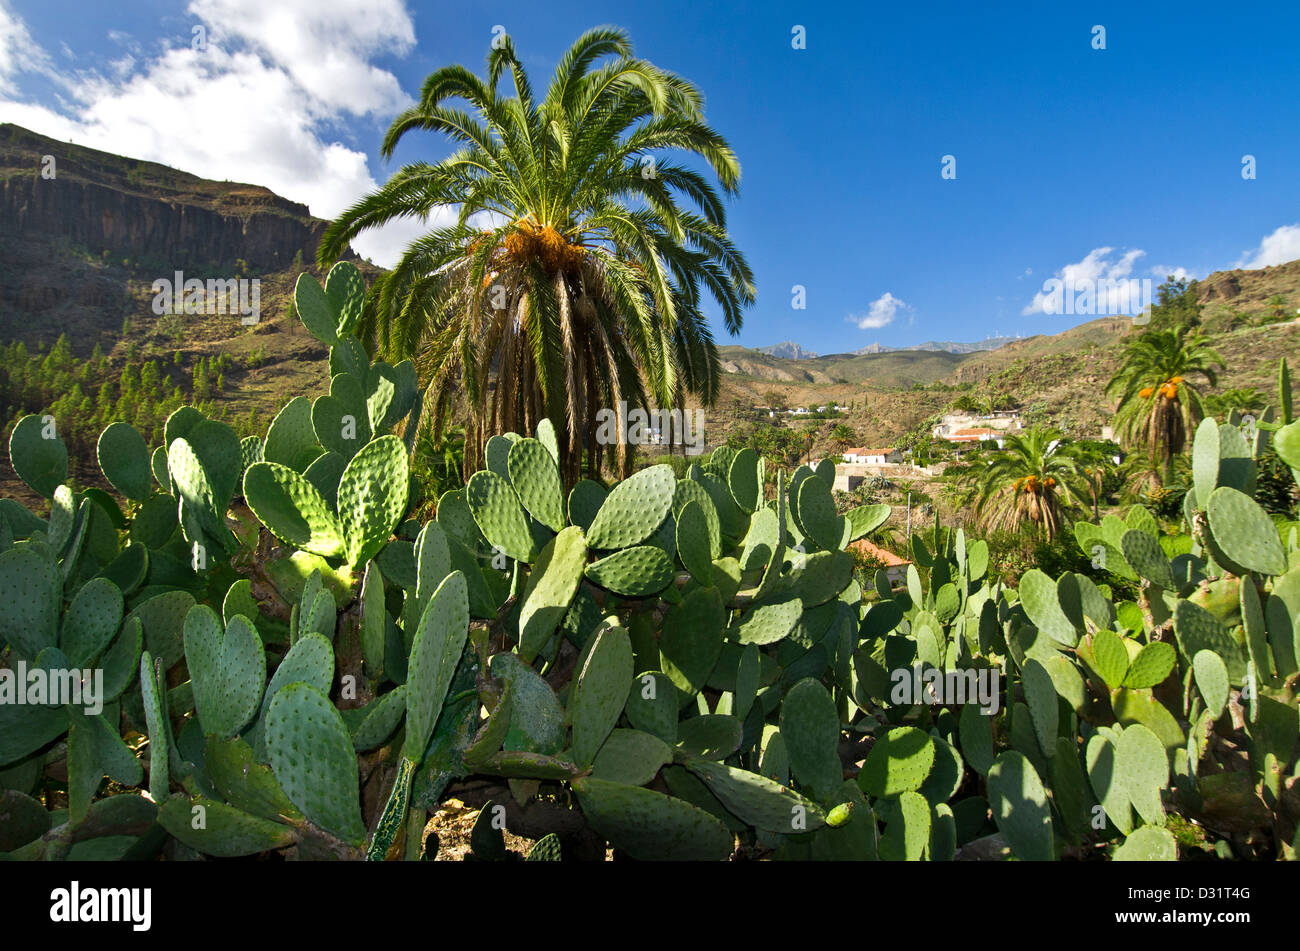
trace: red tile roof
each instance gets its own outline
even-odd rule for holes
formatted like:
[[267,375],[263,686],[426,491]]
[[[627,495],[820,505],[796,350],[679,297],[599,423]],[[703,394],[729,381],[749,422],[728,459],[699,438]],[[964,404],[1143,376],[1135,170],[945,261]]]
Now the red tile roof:
[[860,539],[850,544],[850,549],[860,551],[879,560],[889,567],[899,566],[911,564],[909,560],[902,558],[894,553],[875,545],[866,539]]

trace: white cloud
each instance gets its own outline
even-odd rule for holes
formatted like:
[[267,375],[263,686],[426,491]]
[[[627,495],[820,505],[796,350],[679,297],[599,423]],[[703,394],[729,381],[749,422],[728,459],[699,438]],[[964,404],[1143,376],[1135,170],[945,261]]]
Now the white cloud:
[[[1094,286],[1107,296],[1107,301],[1096,301],[1096,313],[1126,313],[1131,294],[1128,282],[1134,279],[1132,275],[1135,261],[1146,253],[1139,249],[1128,251],[1117,259],[1111,259],[1116,250],[1109,246],[1092,249],[1081,261],[1066,265],[1055,273],[1055,279],[1061,281],[1066,288],[1078,288],[1088,285]],[[1052,309],[1054,293],[1047,289],[1046,285],[1022,311],[1023,315],[1058,313]]]
[[890,293],[886,292],[871,304],[866,314],[858,315],[851,315],[848,319],[853,322],[861,329],[877,329],[892,323],[900,311],[908,309],[910,306]]
[[282,68],[304,92],[326,107],[356,115],[391,114],[411,103],[392,74],[368,63],[368,58],[380,53],[406,54],[415,44],[414,26],[401,0],[355,0],[346,4],[304,0],[192,0],[187,11],[210,25],[209,43],[236,39]]
[[0,0],[0,95],[11,95],[16,89],[14,81],[18,74],[24,72],[46,72],[50,69],[48,55],[35,44],[24,22],[8,8],[7,0]]
[[1176,280],[1189,281],[1195,278],[1196,273],[1184,267],[1154,266],[1148,271],[1152,276],[1162,282],[1171,276]]
[[[317,217],[332,218],[378,186],[364,153],[336,140],[330,130],[347,115],[385,120],[411,101],[392,74],[370,63],[379,54],[404,55],[414,44],[414,26],[400,0],[365,0],[346,9],[316,0],[193,0],[188,11],[208,26],[206,49],[194,50],[188,29],[164,44],[158,52],[104,61],[103,72],[92,69],[58,77],[61,92],[57,107],[17,100],[9,80],[20,71],[46,70],[49,58],[32,40],[26,26],[0,2],[0,122],[13,122],[52,137],[127,156],[161,162],[206,178],[264,185],[282,196],[305,204]],[[352,243],[356,252],[384,266],[394,263],[408,242],[426,227],[418,221],[402,221],[368,232]],[[452,218],[450,209],[433,224]]]
[[1300,224],[1280,226],[1270,234],[1264,237],[1257,248],[1246,253],[1236,264],[1236,268],[1254,269],[1286,263],[1300,258]]

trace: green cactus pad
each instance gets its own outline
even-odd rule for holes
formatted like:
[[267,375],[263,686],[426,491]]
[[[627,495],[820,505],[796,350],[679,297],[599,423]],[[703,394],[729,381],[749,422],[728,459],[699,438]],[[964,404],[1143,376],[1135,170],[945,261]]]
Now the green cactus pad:
[[595,584],[619,594],[630,597],[643,597],[660,592],[673,581],[673,567],[671,558],[659,547],[647,545],[623,549],[590,564],[585,571],[586,578]]
[[624,549],[642,542],[652,534],[671,510],[677,482],[670,465],[657,465],[642,470],[617,485],[605,499],[587,532],[588,545],[595,549]]
[[263,448],[263,461],[284,465],[301,473],[318,453],[317,439],[312,422],[312,403],[307,397],[300,396],[294,398],[281,409],[268,429]]
[[250,466],[244,476],[243,493],[249,507],[258,518],[273,534],[297,548],[326,557],[337,557],[344,554],[345,546],[342,526],[318,491],[306,478],[287,466],[272,462],[261,462]]
[[[526,861],[562,861],[561,841],[555,833],[550,833],[537,841],[527,855]],[[544,419],[543,423],[550,422]]]
[[[881,527],[888,519],[892,511],[890,505],[880,504],[869,504],[855,507],[847,512],[845,516],[847,534],[843,540],[843,546],[854,540],[862,538]],[[972,573],[972,579],[980,576]]]
[[251,721],[258,709],[266,676],[265,656],[260,638],[248,619],[236,615],[224,629],[215,611],[205,605],[197,605],[188,612],[184,625],[185,655],[192,682],[196,710],[206,733],[224,738],[233,737]]
[[477,551],[487,546],[487,541],[480,530],[466,501],[464,489],[450,490],[439,497],[437,505],[437,521],[449,535],[471,551]]
[[1050,808],[1040,777],[1028,759],[1019,751],[1007,750],[998,755],[988,774],[988,797],[994,820],[1016,857],[1024,861],[1050,861],[1054,858],[1053,837]]
[[635,675],[628,697],[625,709],[628,720],[636,729],[651,733],[670,745],[676,745],[678,738],[678,719],[679,705],[674,685],[667,675],[660,671],[644,671]]
[[340,337],[329,350],[328,366],[331,377],[343,373],[348,373],[360,379],[367,379],[371,368],[368,355],[355,336],[348,334]]
[[1178,856],[1177,844],[1173,836],[1167,829],[1155,826],[1144,826],[1131,833],[1112,855],[1112,861],[1137,861],[1141,862],[1162,861],[1176,861]]
[[728,633],[731,638],[742,644],[766,645],[775,643],[788,636],[803,615],[803,603],[796,597],[770,604],[761,605],[742,615]]
[[305,683],[326,694],[330,689],[335,675],[335,658],[332,643],[320,633],[302,635],[297,639],[281,661],[264,692],[258,720],[248,732],[248,739],[259,759],[265,756],[265,724],[269,707],[280,690],[291,683]]
[[1152,731],[1140,724],[1131,724],[1124,728],[1116,744],[1115,773],[1117,781],[1144,822],[1154,825],[1162,825],[1166,819],[1159,792],[1168,783],[1169,765],[1164,745]]
[[576,525],[564,529],[545,546],[533,567],[524,590],[519,618],[519,652],[525,661],[530,661],[544,649],[565,615],[583,576],[587,552],[583,530]]
[[565,527],[565,519],[563,489],[557,465],[549,450],[538,439],[522,438],[509,447],[507,465],[510,481],[524,507],[532,517],[557,533]]
[[1121,782],[1117,768],[1117,754],[1116,745],[1107,735],[1095,735],[1089,741],[1086,751],[1087,770],[1090,787],[1104,811],[1115,827],[1125,834],[1130,833],[1133,827],[1132,811],[1128,794]]
[[586,655],[585,662],[573,683],[567,713],[573,728],[573,754],[577,763],[583,766],[590,765],[616,723],[627,702],[633,674],[633,656],[630,638],[626,630],[617,626],[608,626],[598,631]]
[[169,758],[171,751],[170,723],[167,714],[165,681],[148,651],[144,651],[141,656],[140,673],[141,697],[149,740],[150,769],[149,774],[151,796],[157,803],[166,801],[169,785]]
[[357,710],[355,722],[349,724],[350,734],[356,751],[362,752],[377,748],[391,737],[405,714],[407,685],[400,685]]
[[315,459],[302,473],[302,477],[316,489],[329,508],[336,509],[338,487],[347,464],[347,459],[333,451],[327,451]]
[[386,612],[383,574],[378,565],[373,561],[368,563],[364,573],[360,600],[361,614],[359,625],[359,639],[367,672],[371,678],[378,679],[383,673],[383,660],[387,616]]
[[398,437],[390,435],[373,440],[358,452],[348,464],[340,480],[338,492],[338,518],[345,538],[346,560],[353,565],[363,564],[379,552],[391,537],[406,510],[408,491],[408,465],[405,447]]
[[407,731],[403,749],[403,757],[417,764],[422,760],[468,637],[468,589],[464,575],[453,571],[441,584],[430,599],[423,613],[411,647],[407,681],[409,689],[407,700]]
[[1121,546],[1126,561],[1140,576],[1160,588],[1172,590],[1177,587],[1169,561],[1155,537],[1142,530],[1130,530],[1124,534]]
[[295,308],[298,316],[308,331],[318,340],[327,345],[333,345],[338,338],[339,314],[326,292],[315,278],[304,272],[299,277],[295,286],[294,295]]
[[826,815],[821,806],[786,787],[763,776],[727,765],[703,760],[691,760],[685,765],[701,780],[729,811],[754,828],[768,832],[789,834],[814,830],[826,824]]
[[759,476],[759,456],[755,449],[745,448],[738,451],[731,462],[726,475],[731,494],[736,504],[744,513],[753,514],[762,503],[762,487]]
[[341,260],[332,267],[326,277],[324,291],[331,310],[337,319],[336,330],[338,334],[353,333],[359,320],[365,294],[365,282],[360,272],[354,264]]
[[488,470],[508,481],[510,477],[508,463],[509,454],[513,445],[513,441],[504,435],[495,435],[489,438],[484,450],[485,463]]
[[480,530],[489,543],[517,561],[531,562],[536,554],[533,537],[529,527],[527,518],[514,490],[506,479],[488,469],[474,473],[465,487],[466,501]]
[[1196,684],[1212,718],[1217,720],[1222,713],[1228,699],[1230,686],[1227,672],[1222,660],[1218,655],[1208,650],[1201,650],[1192,658]]
[[148,498],[152,491],[152,477],[150,453],[144,439],[134,427],[124,422],[116,422],[109,425],[101,434],[97,444],[97,460],[104,475],[117,491],[127,498],[138,501]]
[[219,858],[231,858],[256,854],[288,847],[297,843],[297,833],[289,826],[250,815],[216,800],[199,798],[191,802],[188,798],[177,796],[162,803],[158,813],[158,822],[167,832],[192,849]]
[[10,436],[9,451],[10,462],[21,480],[39,495],[50,499],[58,486],[66,482],[68,475],[68,455],[66,446],[57,433],[53,419],[48,423],[39,415],[28,415],[21,418],[15,426]]
[[900,795],[897,807],[892,810],[884,834],[879,841],[879,854],[882,859],[890,861],[920,861],[930,840],[931,830],[931,811],[929,803],[916,792],[905,792]]
[[3,638],[22,656],[33,661],[40,652],[56,644],[63,585],[57,568],[53,562],[31,548],[13,548],[0,555],[0,589],[5,593],[0,599],[0,628]]
[[89,666],[107,647],[120,627],[124,608],[122,593],[115,584],[105,578],[96,578],[86,583],[77,593],[64,615],[59,643],[72,666],[79,668]]
[[1022,671],[1022,685],[1040,749],[1048,759],[1055,755],[1057,729],[1059,724],[1058,696],[1051,676],[1040,662],[1032,658],[1026,658]]
[[1019,591],[1021,603],[1030,619],[1043,633],[1065,645],[1072,647],[1077,643],[1078,633],[1074,624],[1062,608],[1057,582],[1038,569],[1030,569],[1021,578]]
[[581,527],[585,530],[589,529],[608,494],[604,487],[594,481],[583,479],[578,481],[570,492],[567,504],[568,517],[570,522]]
[[689,698],[703,688],[717,663],[722,648],[725,613],[721,598],[716,589],[697,588],[686,595],[681,604],[671,607],[664,618],[659,647],[664,671],[675,686]]
[[693,501],[699,505],[704,514],[708,528],[711,561],[715,560],[721,555],[721,527],[717,509],[709,493],[700,483],[688,480],[682,480],[676,484],[671,508],[673,516],[678,520],[686,504]]
[[510,685],[512,695],[511,726],[502,745],[506,751],[522,751],[550,755],[561,751],[566,737],[564,711],[550,686],[534,671],[514,654],[498,653],[491,658],[491,674],[506,680]]
[[1229,632],[1210,612],[1192,602],[1180,599],[1175,605],[1173,613],[1174,631],[1182,654],[1189,659],[1201,650],[1208,650],[1219,655],[1223,659],[1232,683],[1242,683],[1245,675],[1246,653]]
[[183,635],[184,623],[189,611],[195,604],[195,597],[187,591],[166,591],[138,603],[125,620],[125,624],[130,624],[133,618],[138,618],[143,626],[146,647],[154,657],[161,660],[165,669],[170,669],[184,656]]
[[743,542],[739,563],[743,572],[755,571],[767,564],[778,545],[779,537],[779,528],[775,511],[769,508],[762,508],[751,518],[749,530]]
[[597,779],[632,786],[643,786],[653,780],[661,768],[672,761],[672,750],[663,740],[652,734],[634,729],[614,729],[604,743],[592,764],[592,776]]
[[837,514],[829,484],[818,478],[803,480],[800,484],[794,501],[798,524],[808,537],[822,549],[833,550],[839,547],[845,534],[844,517]]
[[366,831],[361,818],[356,754],[341,716],[324,693],[305,683],[293,683],[279,690],[267,711],[266,741],[272,767],[286,795],[312,822],[351,845],[358,846],[365,841]]
[[640,860],[703,860],[722,861],[730,856],[734,843],[733,835],[718,819],[682,800],[644,788],[624,785],[588,777],[572,781],[583,811],[594,829],[615,847]]
[[831,696],[821,684],[812,678],[806,678],[794,685],[787,694],[780,710],[780,732],[784,738],[792,773],[801,786],[815,798],[824,802],[841,786],[843,768],[838,752],[840,720]]
[[312,406],[312,425],[316,438],[322,446],[346,459],[350,459],[373,437],[366,397],[361,382],[351,374],[343,373],[332,377],[329,394],[319,397]]
[[708,521],[701,506],[697,502],[689,501],[675,517],[675,538],[677,553],[685,567],[700,584],[707,587],[712,584],[713,559]]
[[1153,687],[1165,680],[1172,671],[1176,662],[1176,651],[1171,644],[1163,642],[1150,642],[1142,647],[1138,654],[1133,658],[1122,681],[1124,687],[1140,689]]
[[302,819],[302,815],[285,794],[269,767],[255,761],[252,747],[241,738],[225,739],[209,736],[205,742],[203,763],[214,788],[228,804],[244,812],[263,819],[278,820],[282,817],[294,820]]
[[[933,738],[915,727],[896,727],[877,739],[868,755],[858,776],[858,784],[864,795],[872,798],[893,797],[905,792],[921,789],[934,765],[936,753]],[[976,709],[968,705],[966,709]]]
[[1223,486],[1211,493],[1207,507],[1209,527],[1215,545],[1227,560],[1221,560],[1217,551],[1215,559],[1239,574],[1244,573],[1241,569],[1272,575],[1283,575],[1287,569],[1287,559],[1273,522],[1260,506],[1249,496],[1235,488]]
[[87,715],[80,706],[69,704],[67,710],[70,725],[67,742],[67,783],[69,818],[74,824],[79,823],[86,817],[93,797],[105,775],[122,785],[137,786],[143,781],[143,770],[140,762],[122,740],[117,731],[102,715]]

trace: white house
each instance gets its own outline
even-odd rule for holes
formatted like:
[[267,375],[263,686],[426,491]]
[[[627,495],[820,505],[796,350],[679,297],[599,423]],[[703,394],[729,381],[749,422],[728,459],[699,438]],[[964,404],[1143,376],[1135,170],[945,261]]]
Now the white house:
[[903,454],[895,448],[847,448],[842,455],[845,462],[851,464],[875,465],[898,464],[903,462]]

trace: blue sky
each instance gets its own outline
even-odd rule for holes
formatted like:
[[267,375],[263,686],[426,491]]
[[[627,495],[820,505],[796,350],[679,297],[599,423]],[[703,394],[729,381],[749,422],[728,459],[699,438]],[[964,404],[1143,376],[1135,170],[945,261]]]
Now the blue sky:
[[[562,51],[586,28],[608,22],[627,28],[639,54],[694,81],[705,94],[708,119],[733,145],[744,168],[740,192],[730,211],[731,232],[755,270],[759,298],[737,339],[715,326],[718,341],[757,346],[791,338],[819,353],[1006,334],[1054,333],[1091,317],[1045,314],[1036,300],[1051,277],[1160,279],[1172,270],[1198,277],[1220,268],[1274,264],[1300,258],[1300,77],[1300,4],[1264,1],[1231,13],[1217,3],[1025,3],[900,5],[659,2],[446,4],[392,0],[326,3],[315,0],[136,0],[125,10],[98,1],[73,4],[0,0],[0,117],[54,136],[179,167],[212,178],[257,182],[330,217],[413,158],[436,160],[448,149],[437,137],[408,138],[391,164],[376,154],[381,132],[436,67],[458,61],[480,72],[495,26],[503,26],[542,85]],[[419,226],[415,223],[357,242],[359,252],[387,264]],[[805,288],[805,310],[791,307],[794,286]],[[944,156],[953,156],[956,177],[941,177]],[[804,27],[805,49],[792,48],[794,27]],[[1242,178],[1246,155],[1254,156],[1255,178]]]

